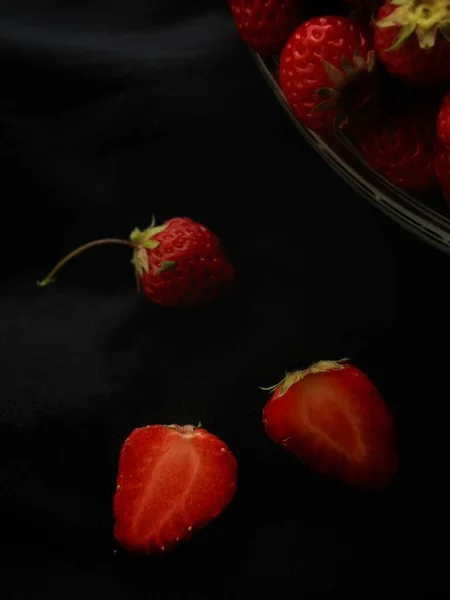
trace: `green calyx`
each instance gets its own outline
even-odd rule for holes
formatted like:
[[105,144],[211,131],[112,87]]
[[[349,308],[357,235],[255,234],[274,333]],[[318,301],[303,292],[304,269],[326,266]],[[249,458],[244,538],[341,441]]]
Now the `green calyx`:
[[416,35],[420,48],[424,50],[430,50],[435,44],[437,35],[440,34],[450,43],[450,0],[392,0],[391,4],[397,7],[391,14],[384,19],[378,22],[377,26],[381,28],[396,27],[400,27],[400,31],[394,43],[387,51],[394,51],[400,48],[412,35]]
[[153,214],[151,223],[148,228],[142,231],[136,227],[130,235],[130,240],[135,244],[144,247],[148,249],[152,249],[156,248],[159,244],[158,240],[153,239],[155,235],[164,231],[167,227],[167,225],[155,226],[155,217]]
[[365,59],[356,51],[351,60],[343,56],[341,63],[341,70],[325,60],[322,60],[322,64],[330,80],[330,86],[321,88],[317,90],[316,94],[322,101],[314,108],[312,112],[330,109],[337,106],[340,98],[342,89],[353,80],[363,71],[371,72],[375,63],[375,55],[373,51],[370,51]]
[[[167,225],[155,226],[155,218],[153,215],[152,221],[149,227],[142,231],[136,227],[130,235],[130,240],[136,247],[134,251],[132,260],[138,281],[149,269],[148,257],[147,250],[151,250],[157,248],[160,242],[153,237],[162,232],[166,229]],[[169,266],[162,264],[159,272],[163,272],[175,266],[175,263]],[[171,263],[174,261],[164,261],[167,263]]]
[[345,363],[348,359],[344,358],[337,361],[318,361],[306,369],[297,371],[291,373],[287,373],[281,382],[278,383],[273,386],[266,388],[259,388],[265,391],[278,391],[277,397],[284,395],[292,386],[302,380],[308,375],[321,373],[333,370],[341,370],[345,368]]

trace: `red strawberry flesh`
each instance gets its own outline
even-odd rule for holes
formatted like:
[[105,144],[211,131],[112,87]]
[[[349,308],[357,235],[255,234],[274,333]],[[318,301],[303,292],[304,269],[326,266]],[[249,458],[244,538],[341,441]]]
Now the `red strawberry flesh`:
[[237,463],[229,449],[220,439],[204,430],[188,427],[155,425],[134,430],[125,442],[120,455],[116,494],[114,498],[115,529],[114,534],[118,542],[129,551],[144,554],[154,554],[168,551],[176,547],[180,541],[189,539],[193,532],[203,527],[220,514],[232,500],[236,490],[236,479]]
[[284,387],[278,388],[264,410],[264,420],[266,431],[270,438],[291,452],[319,473],[336,477],[346,484],[362,487],[382,488],[388,484],[397,470],[397,459],[393,445],[393,421],[378,391],[368,377],[354,366],[337,363],[324,362],[316,364],[313,370],[291,375],[291,383],[288,378]]

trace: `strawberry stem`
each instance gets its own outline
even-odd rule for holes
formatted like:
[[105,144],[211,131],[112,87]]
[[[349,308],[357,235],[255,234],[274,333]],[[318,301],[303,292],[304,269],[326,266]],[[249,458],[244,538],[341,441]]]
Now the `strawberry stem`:
[[97,246],[112,244],[126,246],[137,250],[140,246],[130,241],[126,240],[111,238],[106,238],[104,239],[96,240],[85,244],[75,249],[59,261],[43,280],[38,281],[37,284],[40,287],[44,287],[53,282],[54,281],[54,277],[59,270],[66,265],[69,261],[85,251]]

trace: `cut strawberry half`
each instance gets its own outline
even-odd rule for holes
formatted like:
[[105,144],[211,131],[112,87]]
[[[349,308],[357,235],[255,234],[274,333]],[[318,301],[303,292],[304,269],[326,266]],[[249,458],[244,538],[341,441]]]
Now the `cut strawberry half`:
[[236,493],[237,462],[227,445],[206,430],[191,426],[165,425],[153,425],[134,430],[123,445],[120,456],[116,492],[114,498],[114,537],[128,551],[141,554],[160,554],[173,549],[182,541],[188,540],[194,532],[204,527],[227,507]]
[[362,488],[383,488],[391,481],[397,470],[398,460],[394,445],[394,426],[393,419],[376,387],[364,373],[352,365],[339,361],[321,361],[303,371],[288,374],[282,382],[273,388],[273,395],[264,408],[263,419],[267,435],[319,473],[337,478],[345,484]]

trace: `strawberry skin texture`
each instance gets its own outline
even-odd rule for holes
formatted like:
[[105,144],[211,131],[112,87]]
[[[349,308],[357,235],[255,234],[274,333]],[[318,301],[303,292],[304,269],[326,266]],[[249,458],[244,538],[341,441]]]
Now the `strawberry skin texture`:
[[434,166],[437,179],[443,196],[449,206],[450,206],[450,149],[442,148],[437,151],[434,161]]
[[439,141],[443,146],[450,148],[450,91],[445,94],[445,95],[441,105],[437,119],[437,133]]
[[228,3],[238,32],[241,38],[251,49],[262,54],[270,54],[280,52],[288,38],[299,22],[299,2],[295,0],[229,0]]
[[423,113],[413,111],[389,117],[381,122],[374,122],[359,131],[358,138],[361,154],[373,169],[397,186],[406,190],[420,193],[436,189],[436,181],[433,165],[433,159],[437,140],[435,122],[435,115],[427,111]]
[[395,50],[390,50],[400,32],[400,27],[394,26],[381,29],[377,24],[393,13],[398,7],[387,1],[379,10],[375,18],[374,29],[374,45],[378,58],[383,61],[388,71],[395,77],[403,80],[413,86],[425,86],[437,84],[450,78],[450,43],[438,35],[434,46],[427,50],[421,49],[417,38],[414,34],[399,48]]
[[[307,127],[318,132],[331,130],[342,109],[339,100],[339,95],[345,85],[345,81],[338,83],[332,79],[325,65],[331,65],[332,70],[340,74],[345,79],[343,66],[346,62],[358,71],[368,70],[368,54],[370,50],[369,42],[360,26],[354,21],[344,17],[324,16],[310,19],[298,27],[289,39],[281,54],[280,61],[280,85],[287,101],[300,121]],[[324,106],[324,101],[329,100],[330,95],[334,95],[335,105]],[[363,66],[355,66],[355,56],[361,57]]]
[[[152,240],[158,244],[155,248],[146,249],[148,267],[140,273],[140,280],[143,291],[149,300],[165,307],[184,308],[199,306],[215,299],[231,287],[235,279],[235,271],[222,249],[219,239],[206,227],[188,218],[178,217],[164,223],[164,230],[152,236]],[[161,270],[164,262],[175,262],[174,266],[167,271]]]
[[290,374],[271,396],[263,411],[263,420],[266,432],[269,437],[318,473],[338,480],[343,484],[364,489],[382,489],[390,483],[398,470],[398,458],[395,448],[394,420],[376,387],[364,373],[352,365],[325,361],[317,363],[305,371]]
[[237,488],[237,461],[226,444],[206,430],[189,426],[176,426],[153,425],[135,429],[124,443],[120,452],[116,491],[114,497],[114,537],[125,549],[133,553],[147,555],[160,554],[175,549],[180,542],[189,540],[195,532],[203,528],[220,514],[231,503]]

